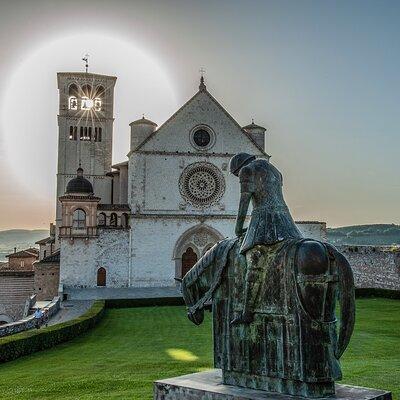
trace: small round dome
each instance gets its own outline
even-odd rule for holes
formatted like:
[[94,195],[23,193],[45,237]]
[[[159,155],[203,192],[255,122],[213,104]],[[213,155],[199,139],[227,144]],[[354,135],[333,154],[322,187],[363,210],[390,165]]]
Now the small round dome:
[[137,120],[130,123],[130,125],[149,125],[157,127],[157,125],[156,123],[152,121],[147,119],[143,116],[142,118]]
[[247,125],[242,128],[243,129],[247,131],[261,131],[265,132],[266,130],[266,128],[261,126],[254,123],[254,120],[252,120],[251,124]]
[[77,177],[70,180],[67,185],[66,192],[67,193],[76,193],[93,194],[93,187],[90,181],[83,177],[83,170],[80,166],[77,171]]

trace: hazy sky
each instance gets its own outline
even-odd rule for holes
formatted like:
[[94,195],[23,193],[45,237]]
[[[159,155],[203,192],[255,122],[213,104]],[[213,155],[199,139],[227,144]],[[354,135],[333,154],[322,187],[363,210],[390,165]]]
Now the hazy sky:
[[124,160],[128,149],[129,123],[144,114],[160,124],[197,90],[199,67],[205,67],[207,88],[243,126],[252,120],[268,128],[268,151],[285,176],[285,196],[296,220],[324,220],[331,226],[368,223],[400,223],[400,1],[283,1],[132,1],[74,1],[0,0],[0,229],[17,228],[46,228],[54,217],[57,140],[57,98],[56,71],[82,70],[81,56],[87,52],[91,55],[91,72],[118,75],[115,97],[114,163]]

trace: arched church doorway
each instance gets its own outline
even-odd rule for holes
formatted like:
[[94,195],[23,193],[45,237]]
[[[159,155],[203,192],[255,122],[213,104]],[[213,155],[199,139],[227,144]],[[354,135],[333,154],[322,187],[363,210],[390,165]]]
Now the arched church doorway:
[[101,286],[102,287],[106,286],[106,272],[105,268],[101,267],[100,267],[97,272],[97,286]]
[[175,277],[181,279],[203,254],[217,242],[223,239],[222,234],[215,229],[205,224],[199,224],[189,229],[180,236],[175,245],[173,254],[173,258],[175,261]]
[[188,247],[186,251],[182,254],[182,277],[190,270],[197,261],[198,259],[197,255],[194,251],[192,247]]

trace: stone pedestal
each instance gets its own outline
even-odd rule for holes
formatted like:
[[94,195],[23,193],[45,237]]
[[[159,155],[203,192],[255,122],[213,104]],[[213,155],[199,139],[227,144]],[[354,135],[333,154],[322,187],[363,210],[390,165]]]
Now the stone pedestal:
[[[222,384],[221,370],[216,369],[214,370],[191,374],[173,378],[156,381],[154,385],[154,400],[293,400],[297,397],[292,396],[226,385]],[[336,384],[336,400],[392,400],[391,392],[354,386]],[[304,399],[299,396],[298,399]]]

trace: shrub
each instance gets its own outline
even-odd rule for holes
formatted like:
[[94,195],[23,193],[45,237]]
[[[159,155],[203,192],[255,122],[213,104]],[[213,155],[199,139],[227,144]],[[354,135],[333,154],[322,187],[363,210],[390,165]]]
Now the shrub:
[[58,344],[74,338],[94,327],[102,317],[104,312],[104,300],[95,302],[91,308],[83,315],[75,319],[63,323],[42,328],[38,330],[34,329],[9,336],[0,339],[0,364],[17,358],[32,353],[52,347]]
[[358,298],[371,297],[379,297],[393,299],[400,299],[400,291],[396,290],[383,289],[375,288],[356,288],[355,292],[355,296]]
[[131,299],[109,299],[105,300],[105,308],[129,308],[140,307],[163,306],[177,306],[184,305],[183,297],[166,297],[164,298],[153,298]]

